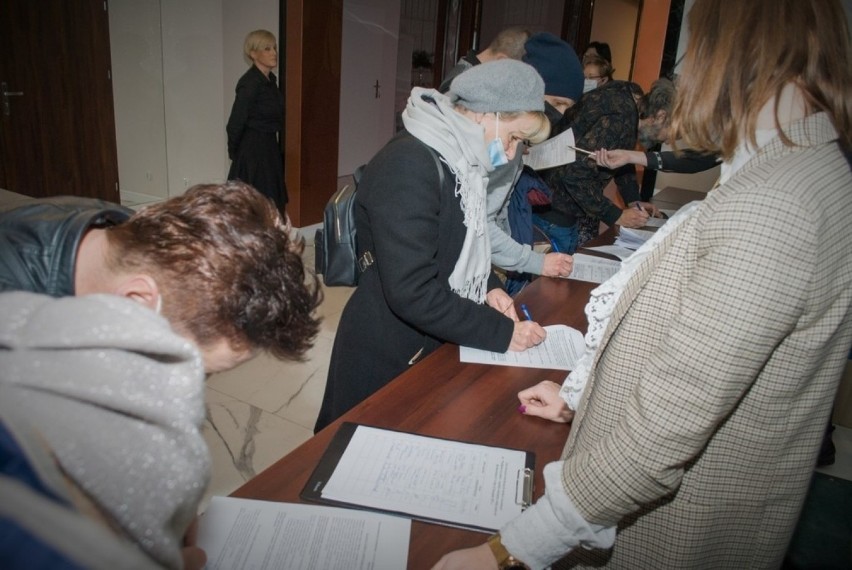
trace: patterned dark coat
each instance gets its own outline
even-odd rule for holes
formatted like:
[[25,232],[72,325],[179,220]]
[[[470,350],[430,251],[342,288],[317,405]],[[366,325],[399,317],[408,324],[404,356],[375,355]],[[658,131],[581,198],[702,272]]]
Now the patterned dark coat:
[[[542,217],[560,226],[573,225],[574,221],[580,221],[580,244],[597,235],[599,221],[612,226],[623,211],[604,196],[604,190],[611,180],[615,179],[623,199],[627,202],[639,200],[639,190],[633,165],[627,165],[615,171],[597,167],[594,161],[579,156],[575,162],[540,172],[543,179],[554,192],[550,212],[539,213]],[[622,81],[612,81],[583,95],[577,104],[568,110],[563,118],[554,128],[553,137],[571,127],[577,148],[592,150],[603,148],[612,149],[633,149],[637,143],[638,109],[627,83]]]

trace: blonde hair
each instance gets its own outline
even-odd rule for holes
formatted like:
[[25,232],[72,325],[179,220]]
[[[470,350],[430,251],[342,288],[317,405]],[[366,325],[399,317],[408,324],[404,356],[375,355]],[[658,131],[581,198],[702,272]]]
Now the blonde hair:
[[249,64],[253,64],[252,52],[260,50],[270,46],[275,46],[277,43],[275,35],[267,30],[261,29],[250,32],[245,38],[243,52],[244,50],[244,56]]
[[[681,138],[688,148],[719,154],[726,160],[732,157],[738,145],[745,140],[756,146],[756,126],[759,111],[773,97],[777,98],[788,84],[795,84],[803,93],[810,112],[822,111],[827,113],[839,135],[841,145],[848,150],[852,144],[852,103],[849,95],[852,90],[852,78],[849,37],[844,10],[837,0],[752,0],[741,2],[728,2],[721,0],[696,0],[688,16],[690,39],[678,84],[672,127],[673,139]],[[782,139],[787,145],[792,142],[782,133]],[[778,114],[775,108],[775,122],[778,127]]]
[[[545,141],[549,137],[551,128],[550,122],[546,114],[542,111],[528,111],[506,112],[490,112],[496,114],[498,113],[502,120],[513,120],[525,116],[536,119],[538,123],[534,128],[527,132],[524,132],[524,139],[530,144],[537,144]],[[456,103],[453,108],[458,112],[463,113],[478,113],[469,109],[462,104]]]
[[536,144],[546,141],[549,135],[551,128],[550,122],[544,112],[535,111],[524,113],[505,113],[501,112],[500,115],[509,118],[513,115],[528,115],[538,120],[538,124],[536,128],[528,132],[524,133],[527,141],[531,144]]

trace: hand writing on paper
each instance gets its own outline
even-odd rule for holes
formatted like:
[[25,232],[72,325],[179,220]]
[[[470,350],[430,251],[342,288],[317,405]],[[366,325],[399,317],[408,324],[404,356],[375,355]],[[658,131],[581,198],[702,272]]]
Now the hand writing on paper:
[[567,254],[559,253],[549,253],[545,255],[542,275],[550,277],[568,277],[571,273],[573,269],[573,257]]
[[546,338],[547,334],[545,330],[538,323],[528,320],[526,321],[515,322],[513,335],[509,347],[509,351],[522,351],[537,345],[541,343]]
[[444,555],[432,568],[432,570],[494,570],[498,568],[497,561],[486,543],[475,547],[455,551]]
[[639,228],[645,225],[649,217],[648,212],[639,206],[638,207],[639,202],[637,202],[623,210],[621,215],[615,223],[621,226],[631,228]]
[[518,393],[521,404],[519,411],[526,415],[535,416],[561,423],[568,423],[574,418],[574,411],[570,409],[565,401],[559,396],[560,385],[551,381],[543,381]]
[[520,319],[519,318],[515,309],[513,300],[504,289],[496,288],[489,291],[486,295],[486,303],[491,307],[504,314],[516,322]]

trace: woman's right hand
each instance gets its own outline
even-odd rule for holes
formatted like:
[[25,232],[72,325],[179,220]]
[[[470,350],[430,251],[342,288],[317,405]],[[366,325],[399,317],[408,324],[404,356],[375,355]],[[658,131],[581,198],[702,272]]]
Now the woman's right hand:
[[643,209],[632,206],[629,206],[623,210],[621,215],[616,222],[617,225],[629,228],[641,228],[646,224],[649,218],[648,212]]
[[523,351],[539,344],[545,339],[547,334],[545,330],[536,322],[527,320],[514,323],[514,330],[509,347],[509,351]]
[[542,273],[543,276],[552,277],[568,277],[571,273],[573,269],[573,256],[563,253],[553,252],[545,255]]

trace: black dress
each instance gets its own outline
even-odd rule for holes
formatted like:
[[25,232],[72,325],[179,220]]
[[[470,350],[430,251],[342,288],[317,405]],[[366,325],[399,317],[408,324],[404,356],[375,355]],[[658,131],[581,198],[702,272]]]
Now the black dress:
[[237,82],[235,99],[227,125],[228,153],[232,162],[227,179],[246,182],[273,200],[280,210],[288,201],[283,174],[283,160],[278,137],[283,130],[283,96],[277,87],[275,75],[270,72],[268,78],[254,64]]

